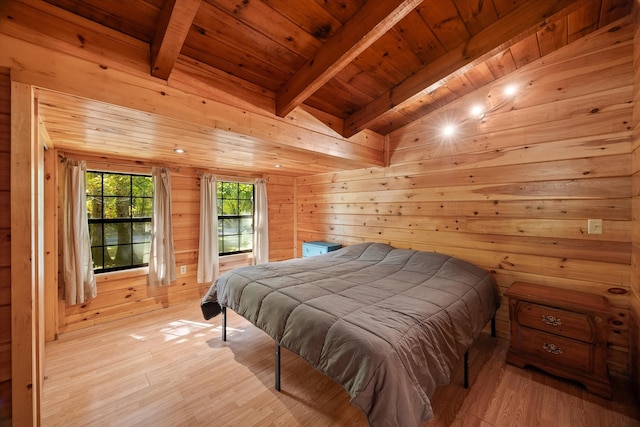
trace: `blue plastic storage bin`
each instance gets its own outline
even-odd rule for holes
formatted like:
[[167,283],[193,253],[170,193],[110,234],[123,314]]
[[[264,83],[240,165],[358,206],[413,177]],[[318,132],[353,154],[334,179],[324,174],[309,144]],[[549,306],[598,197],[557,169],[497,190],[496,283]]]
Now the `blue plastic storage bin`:
[[320,241],[313,241],[311,242],[304,242],[302,246],[302,257],[306,257],[318,255],[327,253],[341,248],[343,246],[335,243]]

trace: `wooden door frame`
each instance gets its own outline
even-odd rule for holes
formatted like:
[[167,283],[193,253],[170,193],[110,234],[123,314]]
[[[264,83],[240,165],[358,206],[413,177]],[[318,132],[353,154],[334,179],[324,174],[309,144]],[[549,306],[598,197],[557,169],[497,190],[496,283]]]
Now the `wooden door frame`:
[[44,147],[38,137],[33,85],[12,80],[11,85],[11,281],[12,381],[12,426],[39,426],[43,375],[43,312],[44,260],[43,245],[44,241],[43,222],[44,215],[43,202]]

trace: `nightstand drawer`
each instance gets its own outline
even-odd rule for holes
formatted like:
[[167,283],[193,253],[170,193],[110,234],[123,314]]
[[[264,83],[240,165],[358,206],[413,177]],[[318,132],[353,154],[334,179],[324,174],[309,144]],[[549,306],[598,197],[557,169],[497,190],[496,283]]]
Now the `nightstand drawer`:
[[518,302],[516,311],[519,324],[525,326],[559,335],[576,339],[586,342],[596,342],[595,329],[592,325],[588,316],[582,313],[569,312],[542,305],[520,301]]
[[555,364],[559,364],[585,372],[593,372],[593,358],[592,345],[551,334],[522,327],[519,332],[519,340],[518,345],[520,350],[539,357]]

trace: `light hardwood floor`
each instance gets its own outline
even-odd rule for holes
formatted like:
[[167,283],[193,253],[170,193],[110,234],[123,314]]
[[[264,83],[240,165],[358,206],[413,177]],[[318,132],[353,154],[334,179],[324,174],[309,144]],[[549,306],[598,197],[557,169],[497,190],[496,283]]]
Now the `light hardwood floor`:
[[[229,310],[228,337],[227,343],[221,342],[220,317],[207,322],[202,319],[199,302],[195,301],[154,312],[64,335],[57,341],[46,345],[45,380],[42,417],[43,426],[336,426],[367,426],[366,420],[358,409],[350,405],[347,393],[337,384],[312,368],[300,358],[286,350],[282,350],[282,392],[274,391],[274,343],[268,336]],[[521,369],[505,364],[506,341],[483,334],[470,352],[471,389],[465,390],[459,373],[451,385],[439,388],[432,400],[436,417],[424,427],[447,426],[481,427],[498,426],[592,427],[617,426],[640,426],[640,411],[627,384],[614,380],[615,400],[609,401],[590,394],[577,384],[551,377],[531,369]]]

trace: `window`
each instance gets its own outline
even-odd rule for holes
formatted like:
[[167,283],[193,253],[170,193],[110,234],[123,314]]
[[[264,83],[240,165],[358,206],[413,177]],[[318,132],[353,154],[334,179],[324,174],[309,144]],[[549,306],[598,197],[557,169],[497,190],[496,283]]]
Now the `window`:
[[217,201],[219,252],[220,255],[227,255],[246,252],[251,252],[253,248],[253,196],[254,188],[253,184],[248,184],[236,182],[224,182],[222,181],[217,183]]
[[151,176],[88,171],[86,176],[87,210],[93,262],[96,273],[120,270],[148,265],[151,237],[151,221],[153,205],[153,185]]

